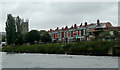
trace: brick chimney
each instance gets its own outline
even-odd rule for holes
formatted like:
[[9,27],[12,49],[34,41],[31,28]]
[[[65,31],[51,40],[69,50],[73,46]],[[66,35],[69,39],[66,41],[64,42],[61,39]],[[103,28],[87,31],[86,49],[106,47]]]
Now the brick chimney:
[[50,29],[50,32],[52,32],[52,29]]
[[56,31],[59,31],[59,28],[57,26]]
[[85,28],[87,26],[87,22],[85,22]]
[[64,30],[64,27],[62,27],[62,30]]
[[73,25],[70,27],[73,28]]
[[97,21],[97,26],[101,25],[100,24],[99,18]]
[[68,26],[66,26],[65,29],[66,31],[68,28]]
[[78,28],[77,27],[76,23],[75,25],[74,23],[74,29]]
[[80,26],[81,28],[82,24],[82,22]]

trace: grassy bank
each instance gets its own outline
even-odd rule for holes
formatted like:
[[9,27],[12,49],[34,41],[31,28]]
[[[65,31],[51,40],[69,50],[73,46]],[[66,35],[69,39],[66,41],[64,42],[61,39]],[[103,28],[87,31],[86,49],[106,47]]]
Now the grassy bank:
[[53,44],[46,44],[32,45],[27,45],[15,46],[3,47],[2,51],[12,53],[42,53],[57,54],[65,54],[63,53],[72,54],[77,54],[90,55],[88,54],[95,55],[104,55],[108,54],[109,49],[114,46],[114,42],[110,42],[106,41],[102,42],[104,41],[92,41],[90,42],[82,42],[74,43],[60,44],[55,43]]

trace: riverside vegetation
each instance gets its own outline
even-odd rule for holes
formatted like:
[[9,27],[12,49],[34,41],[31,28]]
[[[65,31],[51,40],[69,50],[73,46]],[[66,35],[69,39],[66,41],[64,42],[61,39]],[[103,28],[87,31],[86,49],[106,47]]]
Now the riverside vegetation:
[[114,46],[114,41],[87,41],[89,42],[85,42],[69,43],[64,44],[60,43],[56,43],[46,44],[30,45],[25,45],[9,46],[9,47],[7,46],[2,48],[2,51],[10,53],[41,53],[56,54],[75,54],[80,55],[78,54],[83,55],[107,55],[109,50]]
[[[95,40],[89,41],[79,42],[79,38],[78,40],[75,41],[77,42],[71,43],[67,43],[65,44],[59,43],[58,44],[56,40],[53,44],[52,41],[51,37],[47,31],[43,30],[39,31],[35,30],[31,30],[30,32],[23,34],[22,33],[22,26],[19,24],[23,24],[19,21],[21,21],[21,19],[18,15],[16,19],[11,15],[13,14],[9,14],[7,15],[6,26],[6,38],[1,39],[4,41],[6,41],[7,45],[2,48],[3,53],[4,52],[15,53],[41,53],[58,54],[75,54],[92,55],[107,55],[110,50],[114,50],[113,49],[111,49],[115,47],[115,43],[114,39],[113,41],[98,41],[97,37],[97,35]],[[120,37],[119,33],[118,32],[118,31],[114,33],[115,35],[115,37]],[[105,34],[108,32],[104,32],[106,33],[103,33],[103,39],[104,37],[105,36],[110,34]],[[44,44],[39,44],[40,42]],[[31,45],[26,45],[29,43]],[[50,44],[47,44],[48,43]],[[118,53],[119,55],[119,52]]]

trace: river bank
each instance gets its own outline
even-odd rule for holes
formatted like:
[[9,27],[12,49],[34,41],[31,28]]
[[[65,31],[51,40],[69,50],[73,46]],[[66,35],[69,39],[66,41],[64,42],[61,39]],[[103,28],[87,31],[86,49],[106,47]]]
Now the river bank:
[[99,55],[104,56],[108,55],[106,56],[112,55],[112,50],[113,50],[112,48],[114,47],[114,43],[113,41],[109,42],[111,41],[93,41],[91,42],[84,42],[72,43],[68,43],[64,44],[60,43],[44,44],[32,45],[25,45],[9,46],[3,47],[2,50],[3,52],[12,53],[37,53],[52,54],[63,54],[78,55],[93,55],[98,56],[96,55],[101,56]]

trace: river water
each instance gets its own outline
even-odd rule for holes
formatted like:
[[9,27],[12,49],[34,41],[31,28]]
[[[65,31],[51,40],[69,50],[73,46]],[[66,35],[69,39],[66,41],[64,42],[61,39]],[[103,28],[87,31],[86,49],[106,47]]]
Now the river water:
[[55,54],[32,54],[28,53],[20,54],[7,54],[4,52],[2,52],[0,56],[2,59],[1,58],[0,64],[1,68],[118,68],[118,57],[104,56],[92,56],[76,55],[71,55]]

